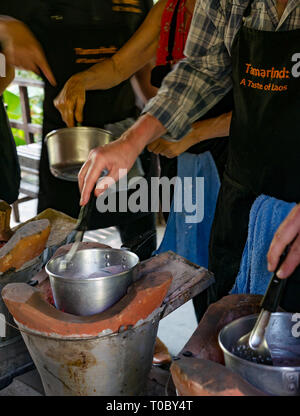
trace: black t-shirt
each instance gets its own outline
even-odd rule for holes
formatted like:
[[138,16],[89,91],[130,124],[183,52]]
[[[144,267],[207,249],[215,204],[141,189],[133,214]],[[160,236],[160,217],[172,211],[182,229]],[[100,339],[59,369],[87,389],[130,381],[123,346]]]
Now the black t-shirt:
[[69,24],[79,24],[85,21],[90,22],[92,20],[103,19],[107,20],[106,13],[110,11],[113,7],[120,12],[129,13],[135,13],[140,14],[143,20],[153,5],[153,0],[116,0],[112,1],[100,0],[10,0],[1,2],[0,7],[0,15],[5,15],[13,17],[24,22],[30,26],[35,18],[40,19],[47,15],[49,11],[54,15],[53,11],[64,13],[65,18]]
[[[58,94],[68,79],[74,74],[82,71],[105,58],[113,55],[119,48],[123,46],[139,27],[152,6],[152,0],[50,0],[46,1],[38,0],[12,0],[0,5],[0,14],[11,16],[22,21],[29,27],[41,44],[58,84],[54,89],[45,79],[44,122],[44,134],[53,129],[65,127],[60,115],[53,105],[53,100]],[[103,127],[104,124],[117,122],[128,117],[136,117],[135,97],[130,82],[126,81],[111,89],[100,91],[88,91],[84,111],[84,125]]]

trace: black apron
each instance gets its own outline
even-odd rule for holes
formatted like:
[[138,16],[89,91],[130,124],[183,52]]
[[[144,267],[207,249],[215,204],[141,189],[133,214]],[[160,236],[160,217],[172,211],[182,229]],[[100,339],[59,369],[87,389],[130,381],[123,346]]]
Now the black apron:
[[[242,26],[234,41],[232,49],[232,66],[234,101],[234,107],[229,144],[229,155],[223,182],[221,188],[211,235],[209,269],[215,274],[216,280],[214,297],[209,300],[214,301],[227,294],[231,290],[238,272],[248,232],[249,213],[254,200],[262,193],[285,201],[300,202],[300,188],[299,179],[300,157],[299,111],[300,105],[300,78],[293,77],[293,55],[299,52],[300,30],[281,32],[256,31]],[[288,311],[295,312],[300,310],[300,268],[288,280],[281,306]]]
[[[151,5],[150,0],[136,1],[134,7],[130,7],[130,3],[119,6],[110,0],[102,0],[76,1],[66,0],[62,1],[52,0],[47,3],[38,14],[27,22],[34,33],[41,43],[48,61],[57,81],[57,87],[52,87],[45,78],[43,137],[52,130],[66,127],[59,112],[53,105],[53,101],[59,93],[68,79],[74,74],[85,70],[102,59],[112,56],[132,35],[142,22]],[[109,90],[88,91],[86,95],[86,103],[84,109],[84,120],[83,125],[103,128],[104,124],[113,123],[131,117],[138,117],[138,111],[135,104],[135,96],[129,80]],[[62,211],[73,217],[78,217],[80,195],[77,184],[68,182],[56,178],[50,173],[47,149],[43,142],[40,166],[40,187],[38,208],[39,212],[49,207]],[[126,223],[137,218],[140,214],[120,213],[108,213],[100,215],[94,207],[90,228],[101,228]],[[150,156],[145,159],[145,169],[149,171]]]
[[0,199],[5,201],[10,204],[16,201],[18,198],[20,182],[20,168],[16,150],[16,147],[7,116],[4,106],[2,95],[0,97],[0,164],[1,168],[0,177]]

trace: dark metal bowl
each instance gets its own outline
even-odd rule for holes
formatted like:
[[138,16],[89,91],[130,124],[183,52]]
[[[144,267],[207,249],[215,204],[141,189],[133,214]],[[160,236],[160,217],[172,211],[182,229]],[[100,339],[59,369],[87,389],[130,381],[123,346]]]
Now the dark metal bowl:
[[265,392],[274,395],[296,396],[300,394],[300,337],[293,336],[293,328],[295,328],[295,314],[278,312],[271,315],[270,321],[266,333],[267,342],[272,356],[276,365],[271,366],[250,362],[235,355],[231,352],[233,348],[241,337],[252,330],[256,321],[258,315],[252,315],[240,318],[230,323],[221,330],[219,336],[219,344],[223,351],[226,366],[236,373],[240,375],[250,383]]

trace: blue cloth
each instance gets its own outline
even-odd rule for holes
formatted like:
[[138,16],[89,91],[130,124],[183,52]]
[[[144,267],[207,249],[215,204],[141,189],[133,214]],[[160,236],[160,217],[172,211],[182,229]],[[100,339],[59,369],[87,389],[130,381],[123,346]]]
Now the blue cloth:
[[272,275],[267,268],[267,254],[274,235],[280,225],[296,204],[294,203],[288,203],[265,195],[261,195],[256,199],[251,208],[248,229],[248,238],[244,250],[238,275],[234,286],[231,293],[236,294],[264,294]]
[[[204,267],[208,268],[208,250],[211,227],[213,221],[220,184],[218,172],[213,159],[211,153],[208,151],[198,155],[185,153],[178,157],[178,170],[177,174],[179,179],[176,183],[172,205],[164,237],[160,246],[154,254],[158,254],[171,250],[192,262]],[[190,200],[195,205],[197,200],[197,210],[194,206],[194,212],[185,204],[181,204],[181,190],[182,192],[182,202]],[[181,208],[184,205],[182,212],[176,212]]]

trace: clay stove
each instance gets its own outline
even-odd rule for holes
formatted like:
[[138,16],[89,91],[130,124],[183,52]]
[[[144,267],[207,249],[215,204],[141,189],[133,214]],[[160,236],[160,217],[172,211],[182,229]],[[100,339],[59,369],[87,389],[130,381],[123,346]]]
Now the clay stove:
[[[7,285],[2,292],[3,298],[20,329],[25,342],[42,379],[46,395],[138,395],[143,393],[143,388],[151,368],[155,341],[159,320],[187,301],[204,290],[213,283],[213,276],[206,270],[190,263],[174,253],[169,252],[140,263],[138,277],[127,294],[119,302],[103,313],[87,317],[81,317],[64,313],[51,306],[51,292],[48,278],[44,270],[34,277],[40,282],[36,288],[21,283]],[[104,247],[96,243],[82,243],[81,249],[88,247]],[[57,256],[70,248],[66,246],[57,251]]]
[[[262,296],[254,295],[228,295],[209,307],[207,311],[193,335],[178,356],[178,360],[174,361],[171,367],[171,373],[179,395],[216,396],[253,396],[268,395],[267,393],[258,389],[248,382],[242,377],[225,366],[223,353],[218,342],[218,335],[221,329],[236,319],[256,314],[260,311],[260,305]],[[264,381],[260,386],[264,385],[266,391],[280,391],[282,395],[300,395],[299,373],[292,368],[287,368],[285,366],[279,374],[279,379],[282,384],[278,383],[278,372],[274,380],[274,385],[268,386],[268,379],[261,375]],[[258,378],[260,374],[258,371]]]
[[[1,296],[0,297],[0,390],[5,387],[17,376],[34,368],[34,364],[21,335],[19,330],[14,328],[15,324],[12,316],[9,312]],[[50,221],[52,228],[50,236],[46,247],[42,254],[18,270],[10,270],[0,275],[0,292],[8,283],[26,283],[36,275],[62,244],[70,243],[74,238],[74,234],[73,230],[76,224],[75,220],[57,211],[48,209],[30,220],[31,221],[46,218]],[[10,217],[11,209],[9,205],[2,201],[0,205],[0,230],[1,240],[7,234],[6,242],[16,230],[24,224],[10,230]]]

